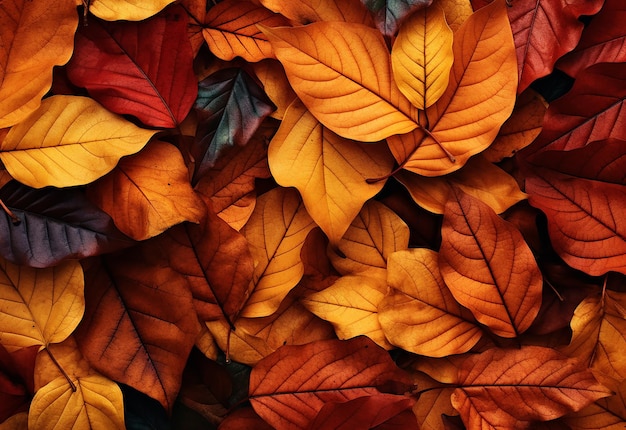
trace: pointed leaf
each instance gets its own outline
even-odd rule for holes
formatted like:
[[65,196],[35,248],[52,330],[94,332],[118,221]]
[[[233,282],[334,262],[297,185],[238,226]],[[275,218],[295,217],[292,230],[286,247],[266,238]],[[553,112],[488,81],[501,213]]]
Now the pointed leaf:
[[120,249],[131,245],[133,241],[118,231],[109,216],[87,200],[81,191],[74,189],[49,189],[35,190],[13,181],[0,189],[0,199],[17,217],[20,222],[15,225],[8,216],[0,216],[0,229],[2,236],[11,238],[0,242],[0,255],[14,263],[36,267],[49,267],[67,259],[83,258]]
[[110,378],[135,388],[160,402],[166,410],[170,410],[178,392],[185,363],[199,331],[197,316],[189,311],[193,306],[191,294],[184,278],[167,265],[167,261],[160,261],[150,254],[152,247],[150,241],[145,241],[140,249],[134,248],[124,253],[108,256],[103,262],[95,261],[85,270],[86,300],[85,317],[74,334],[81,351],[93,367]]
[[173,145],[159,141],[154,141],[138,154],[122,159],[115,170],[95,183],[89,190],[91,200],[111,216],[119,230],[136,240],[143,240],[157,235],[170,227],[184,221],[199,223],[206,210],[205,206],[200,197],[192,190],[188,177],[188,171],[181,154]]
[[345,401],[382,392],[401,394],[411,386],[407,375],[395,365],[385,350],[379,347],[366,337],[360,337],[347,341],[332,340],[315,342],[302,346],[284,346],[257,364],[253,369],[250,376],[250,400],[257,413],[268,423],[278,429],[299,429],[307,427],[326,403],[335,401]]
[[281,14],[289,19],[305,25],[313,22],[324,21],[353,22],[373,26],[373,20],[371,15],[361,2],[360,0],[346,0],[339,2],[332,0],[294,0],[287,2],[279,0],[260,0],[264,6],[273,11]]
[[392,345],[387,340],[379,321],[378,306],[385,296],[387,285],[383,280],[364,276],[345,276],[340,278],[332,285],[319,292],[311,294],[301,301],[307,309],[319,317],[332,323],[339,339],[349,339],[364,334],[385,349],[392,349]]
[[581,409],[596,400],[611,395],[610,390],[597,382],[590,371],[577,360],[569,359],[553,349],[533,346],[527,346],[517,350],[491,349],[481,354],[469,356],[460,365],[458,379],[459,386],[452,395],[452,404],[460,413],[464,423],[469,428],[495,429],[500,428],[522,428],[527,426],[529,421],[547,421]]
[[83,272],[79,263],[75,261],[66,262],[52,268],[39,269],[17,266],[3,259],[0,262],[0,342],[10,353],[25,347],[36,345],[45,346],[51,343],[61,342],[71,334],[82,319],[85,306],[83,291]]
[[204,27],[202,32],[211,52],[221,59],[228,61],[238,56],[250,62],[255,62],[267,58],[274,58],[273,50],[267,38],[256,25],[261,25],[269,27],[288,26],[290,22],[282,16],[253,2],[242,2],[238,0],[225,0],[210,8],[206,16]]
[[277,310],[281,302],[289,292],[300,280],[304,272],[304,267],[300,257],[300,251],[309,232],[315,225],[305,208],[295,189],[276,188],[259,197],[255,210],[242,232],[248,242],[256,265],[253,276],[253,290],[240,315],[247,317],[260,317],[270,315]]
[[75,55],[68,65],[68,76],[74,84],[86,88],[93,98],[115,113],[133,115],[148,126],[170,128],[179,125],[190,111],[197,94],[196,79],[192,66],[193,56],[187,33],[187,15],[181,7],[173,7],[148,20],[139,22],[104,22],[96,20],[81,28],[76,37]]
[[381,33],[388,38],[393,37],[400,27],[403,21],[413,12],[431,5],[433,0],[361,0],[373,14],[377,26]]
[[617,393],[610,397],[604,398],[597,401],[593,404],[577,412],[564,417],[563,420],[572,430],[594,430],[598,429],[607,430],[616,430],[623,429],[626,424],[626,384],[622,382],[617,385],[616,389]]
[[75,0],[62,0],[58,2],[35,2],[23,0],[7,0],[0,5],[0,90],[0,128],[8,127],[18,123],[39,107],[41,99],[50,88],[52,81],[52,71],[54,66],[65,64],[72,56],[74,35],[78,22]]
[[341,22],[319,22],[300,27],[264,29],[273,47],[278,60],[282,63],[294,91],[315,117],[328,128],[343,137],[360,141],[375,142],[398,133],[406,133],[418,127],[415,109],[399,91],[391,76],[390,54],[380,33],[376,30],[361,24]]
[[397,214],[381,203],[371,200],[364,205],[362,210],[352,223],[336,248],[329,248],[329,255],[332,265],[343,275],[359,275],[375,277],[385,280],[387,279],[387,259],[393,252],[408,248],[409,230],[407,226]]
[[445,208],[442,230],[442,242],[439,254],[439,263],[442,276],[457,301],[462,305],[470,309],[478,321],[486,325],[496,334],[503,337],[515,337],[526,330],[534,320],[540,308],[542,297],[542,276],[532,253],[519,231],[512,225],[499,217],[485,204],[455,188]]
[[196,107],[202,110],[200,123],[198,131],[199,141],[192,149],[191,153],[197,163],[194,175],[194,183],[212,167],[227,148],[235,146],[244,146],[252,137],[262,122],[276,108],[258,84],[245,70],[236,68],[227,68],[216,72],[200,82]]
[[391,290],[379,305],[379,320],[385,335],[391,343],[413,353],[434,357],[440,357],[467,352],[479,341],[482,335],[482,330],[465,310],[457,303],[440,275],[436,252],[422,248],[394,252],[388,259],[388,282]]
[[89,12],[102,19],[110,21],[126,20],[131,21],[138,21],[146,19],[156,14],[175,0],[92,0],[88,3],[89,7]]
[[289,107],[278,131],[271,141],[268,154],[270,168],[275,181],[284,187],[293,186],[299,190],[308,212],[333,243],[338,242],[361,209],[364,203],[379,192],[384,184],[383,180],[369,185],[365,180],[369,177],[378,177],[386,174],[393,169],[393,159],[384,144],[366,145],[340,137],[320,124],[301,102],[297,101]]
[[0,146],[0,159],[13,177],[26,185],[36,188],[48,186],[65,187],[86,184],[95,180],[112,170],[122,156],[138,152],[156,132],[139,128],[122,118],[109,112],[93,100],[85,97],[67,96],[53,96],[43,101],[40,108],[19,124],[12,128]]
[[454,57],[452,48],[453,34],[446,22],[443,10],[436,5],[418,11],[410,16],[404,23],[394,43],[391,56],[394,76],[400,90],[418,109],[425,109],[437,101],[446,90]]

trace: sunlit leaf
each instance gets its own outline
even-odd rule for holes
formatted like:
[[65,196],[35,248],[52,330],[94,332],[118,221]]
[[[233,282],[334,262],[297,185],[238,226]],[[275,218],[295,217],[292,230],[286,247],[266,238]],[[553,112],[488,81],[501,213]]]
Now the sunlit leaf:
[[368,145],[342,138],[324,127],[304,106],[301,102],[295,101],[289,108],[277,132],[272,139],[268,152],[268,159],[273,178],[282,186],[293,186],[299,190],[308,212],[334,244],[339,241],[361,209],[364,203],[380,191],[384,184],[383,180],[369,185],[366,178],[383,176],[393,169],[393,158],[384,144]]
[[92,99],[86,97],[68,96],[53,96],[43,101],[40,107],[22,122],[12,128],[0,146],[0,158],[11,175],[23,184],[36,188],[48,186],[65,187],[86,184],[95,180],[112,170],[122,156],[133,154],[139,151],[157,131],[139,128],[130,122],[108,111]]
[[54,66],[65,64],[69,60],[73,50],[73,41],[78,22],[75,0],[63,0],[56,2],[36,2],[24,0],[7,0],[0,3],[0,101],[0,129],[19,123],[28,115],[39,107],[41,99],[50,88],[52,81],[52,71]]
[[478,321],[487,326],[496,334],[503,337],[515,337],[527,330],[539,311],[542,298],[542,275],[531,251],[519,231],[513,226],[499,217],[484,203],[454,188],[445,209],[442,230],[442,242],[439,254],[439,263],[442,276],[457,301],[462,305],[470,309]]
[[156,14],[175,0],[92,0],[88,3],[90,12],[99,18],[111,21],[121,20],[138,21],[146,19]]

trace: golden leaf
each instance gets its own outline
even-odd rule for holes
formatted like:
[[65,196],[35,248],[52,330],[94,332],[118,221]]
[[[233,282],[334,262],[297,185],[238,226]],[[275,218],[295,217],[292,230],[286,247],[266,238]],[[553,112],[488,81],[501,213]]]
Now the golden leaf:
[[455,33],[458,29],[470,16],[474,12],[470,0],[438,0],[437,4],[444,10],[447,24]]
[[275,60],[270,59],[266,59],[252,64],[253,69],[257,78],[261,81],[264,91],[277,108],[270,116],[277,119],[282,120],[286,110],[291,103],[296,99],[296,94],[290,86],[288,80],[280,63]]
[[138,21],[146,19],[156,14],[170,4],[175,0],[91,0],[89,3],[89,12],[102,19],[110,21],[124,20],[133,21]]
[[38,110],[10,130],[0,147],[0,159],[13,177],[24,184],[36,188],[48,186],[65,187],[87,184],[99,178],[113,169],[121,157],[138,152],[157,131],[141,129],[123,118],[108,111],[92,99],[85,97],[59,95],[45,99]]

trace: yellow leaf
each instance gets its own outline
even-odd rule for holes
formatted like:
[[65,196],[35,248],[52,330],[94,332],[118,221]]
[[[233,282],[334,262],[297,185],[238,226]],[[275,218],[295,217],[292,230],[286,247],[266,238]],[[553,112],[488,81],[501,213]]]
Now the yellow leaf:
[[423,248],[394,252],[388,260],[388,284],[392,289],[379,306],[379,317],[384,333],[391,343],[413,353],[433,357],[440,357],[467,352],[481,339],[482,331],[469,313],[457,303],[441,277],[436,252]]
[[315,225],[305,208],[297,192],[293,189],[275,188],[258,198],[254,212],[241,232],[248,241],[255,264],[251,290],[253,290],[241,313],[245,317],[261,317],[270,315],[278,309],[282,301],[292,288],[296,286],[305,271],[300,256],[300,251],[309,232]]
[[443,10],[436,5],[419,10],[410,16],[402,25],[393,46],[391,57],[394,77],[400,90],[417,108],[424,109],[430,106],[440,98],[448,86],[450,72],[454,58],[452,48],[453,34],[446,22]]
[[516,180],[501,169],[485,159],[481,153],[470,159],[463,168],[443,177],[426,177],[417,175],[407,171],[400,171],[394,177],[405,186],[417,204],[433,213],[442,214],[449,195],[452,184],[456,185],[466,193],[481,200],[488,205],[497,213],[501,213],[520,201],[527,198],[526,194],[521,191]]
[[123,118],[108,111],[92,99],[85,97],[59,95],[45,99],[38,110],[10,130],[0,147],[0,159],[13,177],[26,185],[36,188],[48,186],[65,187],[88,184],[112,170],[122,156],[128,155],[138,152],[157,131],[141,129]]
[[416,110],[400,92],[392,79],[390,55],[380,31],[362,24],[339,22],[318,22],[304,26],[291,28],[263,28],[273,46],[276,56],[283,65],[293,89],[314,116],[328,128],[343,137],[360,141],[375,142],[399,133],[406,133],[418,127]]
[[386,350],[394,348],[387,340],[378,319],[378,306],[384,297],[387,290],[387,285],[383,280],[364,276],[345,276],[340,278],[332,285],[319,292],[311,294],[302,301],[305,307],[321,318],[332,323],[339,339],[349,339],[364,334]]
[[111,216],[117,227],[124,233],[136,240],[143,240],[157,235],[174,225],[184,221],[199,223],[207,209],[202,200],[192,189],[188,177],[188,171],[181,154],[173,145],[159,141],[154,141],[138,154],[122,159],[116,168],[108,175],[97,181],[89,190],[91,199]]
[[324,127],[298,99],[290,106],[280,127],[270,143],[268,154],[270,169],[277,183],[285,187],[292,186],[299,190],[307,210],[313,219],[322,229],[333,243],[339,241],[365,202],[378,193],[384,185],[384,180],[369,185],[365,178],[374,176],[379,177],[391,171],[393,166],[393,158],[384,144],[367,145],[340,137]]
[[52,268],[38,269],[18,266],[0,258],[0,342],[7,350],[12,351],[28,346],[39,345],[45,346],[51,343],[61,342],[71,334],[82,318],[85,306],[83,291],[84,281],[81,265],[76,261],[68,261]]
[[329,257],[333,266],[343,275],[359,275],[375,277],[383,280],[387,280],[387,259],[393,252],[407,248],[410,234],[408,227],[398,215],[383,204],[376,201],[370,200],[363,207],[342,238],[335,247],[329,248]]
[[208,358],[212,360],[217,361],[219,353],[219,350],[214,337],[212,333],[208,329],[205,325],[201,325],[201,329],[195,343],[195,347],[204,355]]
[[65,64],[71,57],[73,50],[74,35],[79,21],[74,0],[45,1],[7,0],[0,3],[0,101],[0,128],[6,127],[19,123],[29,114],[38,108],[45,93],[49,90],[52,83],[52,72],[54,66]]
[[174,0],[92,0],[89,4],[89,12],[102,19],[110,21],[124,20],[131,21],[138,21],[146,19],[156,14],[168,5],[174,2]]
[[493,141],[502,125],[512,112],[517,88],[517,65],[514,42],[504,2],[496,1],[476,11],[455,33],[453,45],[454,61],[448,86],[441,98],[426,110],[427,122],[432,136],[425,136],[421,130],[388,139],[389,146],[397,160],[406,169],[425,176],[438,176],[457,170],[465,164],[469,157],[486,149]]
[[373,26],[373,21],[372,16],[360,0],[344,0],[340,1],[332,0],[292,0],[288,1],[276,0],[260,0],[261,4],[273,11],[279,13],[292,20],[304,24],[309,24],[313,22],[323,21],[352,22]]

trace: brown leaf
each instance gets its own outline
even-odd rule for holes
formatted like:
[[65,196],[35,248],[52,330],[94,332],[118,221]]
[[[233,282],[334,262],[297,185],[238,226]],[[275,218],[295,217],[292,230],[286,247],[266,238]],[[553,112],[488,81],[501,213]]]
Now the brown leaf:
[[309,24],[313,22],[322,21],[354,22],[372,26],[373,22],[372,16],[359,0],[345,0],[338,2],[331,0],[292,0],[287,2],[278,0],[259,0],[263,5],[269,9],[281,14],[288,18],[301,24]]

